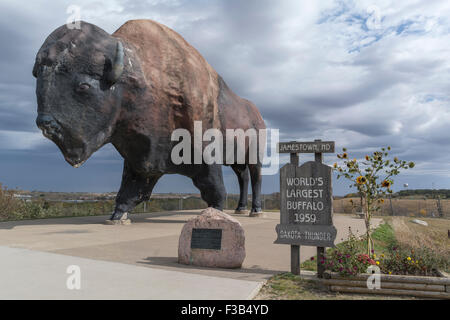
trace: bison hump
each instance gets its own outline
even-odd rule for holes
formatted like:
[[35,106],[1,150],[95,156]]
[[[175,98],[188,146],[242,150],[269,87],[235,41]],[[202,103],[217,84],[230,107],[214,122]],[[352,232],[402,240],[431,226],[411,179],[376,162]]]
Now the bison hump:
[[195,48],[188,44],[178,33],[163,25],[151,20],[132,20],[127,22],[116,31],[113,36],[121,39],[126,43],[125,50],[132,50],[138,58],[148,86],[152,91],[152,100],[159,106],[151,112],[161,112],[164,117],[172,122],[169,129],[183,127],[187,129],[192,129],[193,121],[203,121],[203,128],[220,128],[218,109],[218,97],[219,93],[218,76],[214,70]]

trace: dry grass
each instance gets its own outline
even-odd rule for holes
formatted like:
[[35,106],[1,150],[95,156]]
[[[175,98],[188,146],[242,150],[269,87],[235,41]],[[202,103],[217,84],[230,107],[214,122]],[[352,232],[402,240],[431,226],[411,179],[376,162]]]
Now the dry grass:
[[428,226],[419,225],[411,222],[412,219],[407,217],[393,217],[388,219],[393,227],[395,231],[396,238],[399,243],[416,248],[421,248],[425,247],[442,256],[450,257],[450,240],[448,237],[448,230],[450,230],[450,220],[445,219],[427,218],[420,219],[427,222]]
[[[437,200],[433,199],[402,199],[394,198],[392,201],[392,208],[395,216],[426,217],[438,216]],[[333,201],[333,210],[337,213],[353,213],[361,211],[360,202],[360,198],[346,198]],[[444,217],[450,218],[450,200],[445,199],[440,201]],[[385,199],[384,203],[381,207],[379,214],[384,215],[391,215],[391,205],[389,199]],[[351,199],[355,205],[352,208]]]
[[391,300],[416,299],[411,297],[406,297],[374,295],[338,293],[328,290],[327,286],[316,280],[303,279],[299,276],[296,276],[289,273],[275,275],[266,283],[254,299],[257,300]]

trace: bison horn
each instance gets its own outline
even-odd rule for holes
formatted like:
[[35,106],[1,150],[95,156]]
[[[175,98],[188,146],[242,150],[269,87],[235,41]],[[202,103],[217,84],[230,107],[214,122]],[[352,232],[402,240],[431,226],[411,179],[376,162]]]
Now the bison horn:
[[115,55],[111,68],[107,75],[107,80],[112,84],[114,84],[119,78],[123,72],[124,66],[124,51],[122,43],[118,41],[116,46]]

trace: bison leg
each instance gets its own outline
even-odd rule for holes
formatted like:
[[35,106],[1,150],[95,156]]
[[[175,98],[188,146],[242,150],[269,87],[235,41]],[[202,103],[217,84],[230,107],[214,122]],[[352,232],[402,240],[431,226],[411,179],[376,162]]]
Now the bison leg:
[[128,217],[128,213],[136,207],[140,203],[149,199],[154,186],[162,175],[151,176],[149,177],[141,176],[132,171],[132,170],[125,160],[121,186],[116,198],[116,203],[114,213],[111,215],[110,220],[126,220]]
[[200,190],[202,199],[208,204],[208,207],[213,207],[220,210],[223,210],[223,205],[225,200],[226,192],[225,187],[223,182],[222,169],[221,165],[214,164],[212,165],[202,165],[202,168],[199,173],[192,178],[194,185]]
[[252,208],[251,212],[255,215],[257,215],[262,212],[261,203],[261,184],[262,180],[261,173],[261,164],[257,163],[259,164],[250,164],[248,165],[250,173],[251,180],[252,186]]
[[237,208],[236,207],[235,213],[247,213],[248,192],[249,172],[247,165],[242,165],[234,164],[236,165],[231,165],[231,167],[236,174],[238,179],[240,190],[240,196]]

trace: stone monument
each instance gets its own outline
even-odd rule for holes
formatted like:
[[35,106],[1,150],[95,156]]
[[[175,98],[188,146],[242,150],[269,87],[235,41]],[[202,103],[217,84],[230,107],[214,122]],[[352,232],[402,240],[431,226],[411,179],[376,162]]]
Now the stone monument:
[[201,212],[199,216],[191,219],[184,225],[179,239],[178,256],[179,263],[206,267],[231,268],[240,268],[245,258],[245,238],[244,231],[239,221],[225,213],[216,209],[209,207]]

